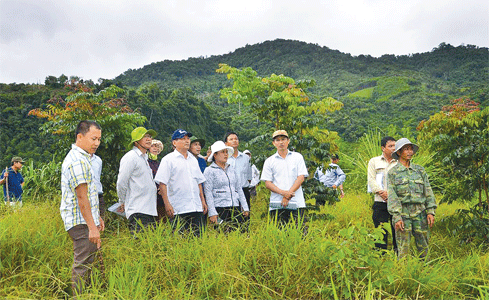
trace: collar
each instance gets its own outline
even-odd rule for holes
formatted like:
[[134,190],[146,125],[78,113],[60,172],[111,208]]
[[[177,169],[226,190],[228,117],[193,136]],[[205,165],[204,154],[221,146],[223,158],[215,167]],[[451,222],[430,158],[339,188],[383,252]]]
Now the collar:
[[230,158],[237,159],[241,156],[244,155],[241,151],[238,150],[238,154],[235,158],[234,155],[231,155],[228,159]]
[[[384,155],[384,152],[383,154],[382,152],[381,159],[386,161],[387,163],[387,159]],[[392,158],[391,162],[393,162],[393,161],[397,162],[397,159],[396,159],[392,157],[390,158]]]
[[[281,158],[283,159],[278,152],[278,151],[273,155],[276,157]],[[287,149],[287,152],[286,157],[292,154],[292,151],[291,151]]]
[[[213,163],[208,167],[218,168],[221,169],[221,167],[219,167],[215,162],[211,162]],[[226,170],[230,165],[230,164],[226,162],[225,167]]]
[[80,153],[85,156],[90,160],[91,160],[90,154],[75,144],[72,144],[72,150],[74,150]]
[[189,151],[187,151],[187,158],[185,158],[185,156],[177,150],[176,149],[173,151],[177,157],[180,156],[184,159],[189,160],[187,159],[191,159],[191,157],[195,157],[194,158],[196,157]]
[[135,151],[137,155],[142,157],[146,159],[147,160],[148,158],[147,153],[142,153],[142,151],[138,148],[135,146],[133,146],[133,150]]

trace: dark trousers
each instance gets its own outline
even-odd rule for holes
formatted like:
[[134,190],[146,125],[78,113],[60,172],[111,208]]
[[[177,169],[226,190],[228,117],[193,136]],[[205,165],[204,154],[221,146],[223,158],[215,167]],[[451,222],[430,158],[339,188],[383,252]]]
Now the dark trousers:
[[242,213],[240,207],[236,206],[232,206],[228,207],[216,207],[216,209],[218,216],[223,222],[224,231],[229,232],[240,228],[241,232],[247,232],[249,225],[248,218],[245,218]]
[[68,230],[68,233],[73,242],[74,260],[72,267],[72,287],[73,295],[81,294],[83,292],[84,286],[90,282],[90,278],[91,268],[95,260],[95,257],[98,251],[97,245],[89,241],[89,232],[87,224],[81,224],[75,226]]
[[196,236],[200,236],[203,229],[204,221],[204,214],[201,212],[192,212],[183,214],[175,215],[170,221],[174,230],[179,229],[179,233],[190,232]]
[[291,221],[293,221],[297,227],[299,224],[299,220],[304,220],[304,215],[305,211],[304,208],[300,208],[296,210],[282,209],[278,209],[269,211],[270,220],[275,221],[276,218],[276,220],[278,225],[282,227],[286,225]]
[[251,200],[250,188],[248,187],[243,187],[242,189],[244,193],[248,206],[251,212],[251,207],[250,198]]
[[[388,223],[391,225],[393,250],[397,252],[397,244],[395,234],[395,229],[392,223],[392,217],[389,213],[387,209],[387,203],[381,202],[374,202],[372,207],[373,213],[372,217],[374,224],[375,228],[379,227],[383,223]],[[384,243],[376,243],[375,246],[380,249],[387,249],[388,241],[388,237],[389,233],[384,228],[383,239]]]
[[99,211],[100,217],[104,220],[106,208],[102,192],[98,194],[99,204]]
[[156,226],[156,216],[146,215],[148,214],[136,213],[135,213],[130,216],[128,220],[129,224],[129,228],[132,234],[134,234],[140,232],[143,228],[147,228],[152,229]]

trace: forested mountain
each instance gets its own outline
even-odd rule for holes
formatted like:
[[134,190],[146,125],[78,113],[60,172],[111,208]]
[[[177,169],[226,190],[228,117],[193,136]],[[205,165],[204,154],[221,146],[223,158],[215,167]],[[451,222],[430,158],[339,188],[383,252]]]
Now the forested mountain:
[[[193,131],[200,137],[213,141],[221,137],[226,130],[236,130],[245,141],[266,129],[244,106],[230,105],[226,100],[219,97],[219,89],[231,85],[225,75],[216,73],[219,64],[224,63],[237,68],[252,67],[259,75],[282,74],[298,80],[314,79],[317,84],[308,91],[313,101],[326,97],[332,97],[344,103],[343,109],[331,115],[328,121],[328,129],[337,131],[344,140],[353,141],[363,134],[368,127],[379,127],[390,131],[413,130],[419,122],[438,111],[452,99],[467,96],[485,106],[489,105],[489,49],[470,45],[454,46],[443,43],[429,52],[400,56],[386,54],[378,58],[367,55],[354,56],[324,47],[297,41],[278,39],[240,48],[229,54],[208,57],[190,58],[186,60],[156,62],[138,69],[130,69],[113,79],[101,79],[97,85],[90,81],[84,83],[97,91],[113,83],[125,89],[127,103],[148,118],[147,127],[155,128],[163,140],[168,139],[172,131],[178,127],[185,127]],[[12,154],[25,155],[36,160],[51,160],[51,137],[40,136],[38,128],[44,121],[27,115],[30,109],[45,106],[50,98],[66,98],[67,90],[63,87],[68,79],[64,74],[58,77],[46,75],[45,85],[15,84],[0,84],[0,162],[4,168]]]
[[352,141],[365,132],[368,127],[382,127],[394,126],[400,128],[408,126],[413,130],[419,122],[449,103],[450,99],[467,96],[480,103],[484,106],[488,105],[489,54],[488,49],[470,45],[456,47],[443,43],[430,52],[399,56],[387,54],[377,58],[366,55],[353,56],[313,44],[303,42],[279,39],[254,45],[248,45],[226,55],[196,58],[192,58],[182,61],[164,61],[150,64],[140,69],[128,70],[113,80],[121,85],[135,87],[145,82],[156,82],[162,87],[173,88],[179,86],[189,87],[200,95],[201,99],[214,106],[224,105],[218,94],[219,89],[230,84],[225,76],[215,73],[219,63],[225,63],[237,68],[252,67],[260,75],[283,74],[297,80],[308,79],[315,79],[317,84],[311,91],[313,100],[328,96],[342,101],[345,105],[342,111],[332,116],[330,121],[331,129],[338,131],[344,139]]

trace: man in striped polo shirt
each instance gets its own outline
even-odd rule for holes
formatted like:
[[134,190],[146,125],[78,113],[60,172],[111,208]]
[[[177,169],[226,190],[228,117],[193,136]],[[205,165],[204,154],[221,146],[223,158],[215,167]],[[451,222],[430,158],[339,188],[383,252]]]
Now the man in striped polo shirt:
[[65,228],[73,241],[74,257],[74,262],[72,268],[72,287],[74,295],[80,294],[84,286],[88,281],[90,273],[90,265],[94,262],[95,254],[101,245],[100,232],[104,230],[104,223],[99,214],[99,206],[97,188],[92,174],[91,167],[90,156],[95,153],[100,144],[101,134],[101,128],[95,121],[81,121],[76,128],[76,141],[72,148],[65,158],[62,165],[61,183],[62,195],[60,209],[61,216],[63,220]]

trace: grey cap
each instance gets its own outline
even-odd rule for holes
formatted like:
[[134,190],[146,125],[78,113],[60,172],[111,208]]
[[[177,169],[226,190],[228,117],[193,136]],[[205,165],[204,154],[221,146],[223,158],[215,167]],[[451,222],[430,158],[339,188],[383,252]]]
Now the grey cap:
[[399,159],[399,155],[397,153],[402,147],[409,144],[413,146],[413,150],[414,154],[418,151],[419,147],[415,144],[410,142],[410,140],[406,138],[402,138],[398,140],[397,140],[395,144],[395,149],[393,153],[392,152],[392,157],[395,159]]

